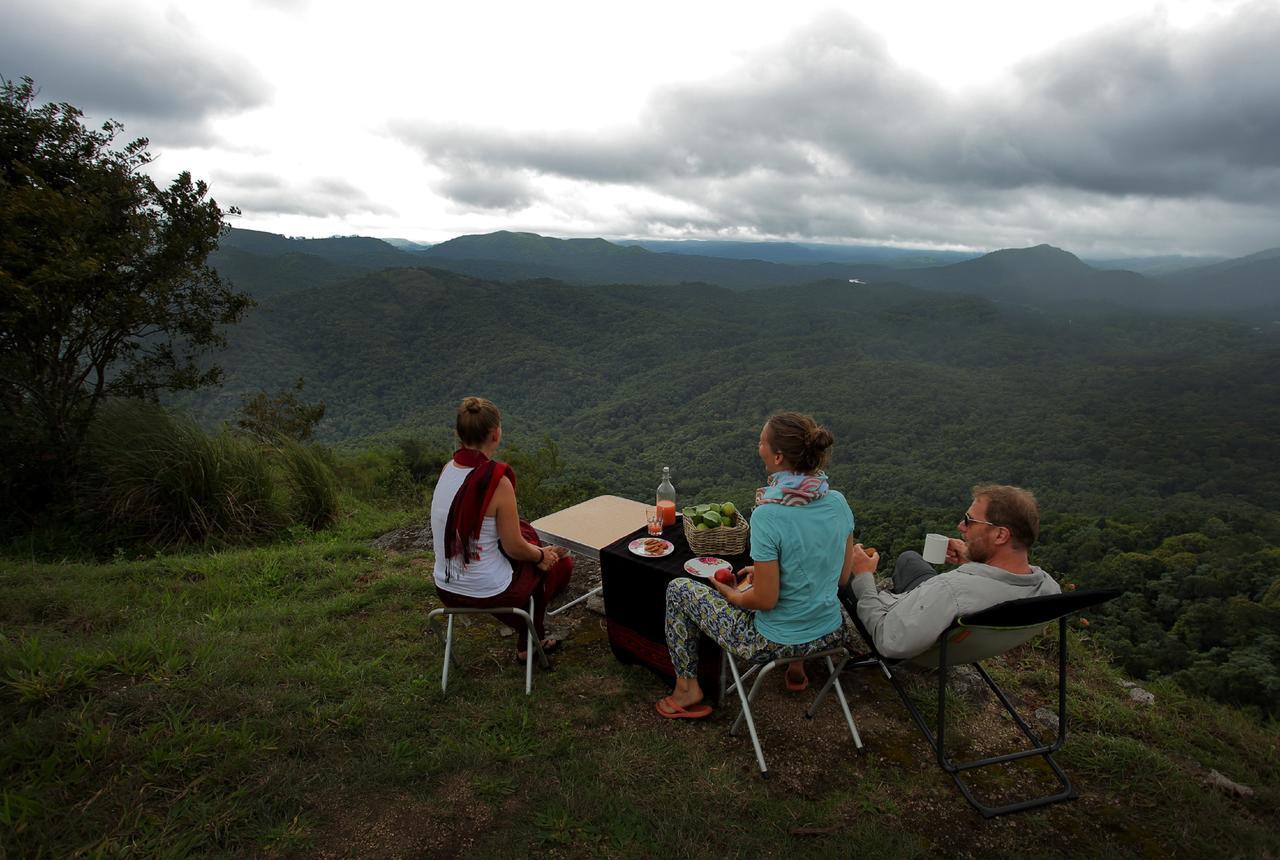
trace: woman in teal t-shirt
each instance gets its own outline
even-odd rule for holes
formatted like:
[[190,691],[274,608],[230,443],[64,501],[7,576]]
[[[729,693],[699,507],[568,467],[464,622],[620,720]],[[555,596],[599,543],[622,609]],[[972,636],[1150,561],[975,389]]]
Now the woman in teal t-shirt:
[[[742,658],[759,661],[813,653],[838,646],[843,642],[843,620],[837,593],[851,573],[854,518],[842,494],[829,488],[823,468],[834,440],[831,433],[800,413],[781,413],[770,418],[761,431],[758,450],[768,475],[768,485],[758,490],[751,520],[751,565],[738,572],[740,580],[751,584],[751,589],[710,581],[710,586],[683,577],[670,582],[666,597],[666,639],[677,678],[674,691],[655,705],[660,715],[671,718],[701,718],[711,713],[696,678],[698,630]],[[801,690],[808,683],[800,663],[788,672],[788,687]]]

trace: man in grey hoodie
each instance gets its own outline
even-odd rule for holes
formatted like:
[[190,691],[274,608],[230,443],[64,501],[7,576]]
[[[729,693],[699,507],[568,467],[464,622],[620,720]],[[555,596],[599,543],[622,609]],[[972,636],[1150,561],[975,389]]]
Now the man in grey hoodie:
[[1044,570],[1029,564],[1029,552],[1039,533],[1039,507],[1033,495],[1024,489],[1002,485],[979,485],[973,489],[973,500],[957,526],[963,538],[949,540],[945,562],[959,566],[940,574],[916,552],[903,552],[896,561],[891,590],[877,591],[874,575],[879,555],[868,555],[858,543],[853,550],[852,575],[847,586],[856,600],[857,616],[872,638],[876,649],[885,658],[909,658],[928,649],[957,616],[972,613],[1009,600],[1060,593],[1060,586]]

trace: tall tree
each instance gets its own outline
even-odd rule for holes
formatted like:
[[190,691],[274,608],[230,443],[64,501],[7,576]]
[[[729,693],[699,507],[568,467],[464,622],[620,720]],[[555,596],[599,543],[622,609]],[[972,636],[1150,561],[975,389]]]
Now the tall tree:
[[34,81],[24,77],[21,82],[3,81],[0,93],[0,405],[0,441],[9,487],[30,504],[73,477],[81,444],[92,416],[105,396],[155,398],[160,391],[190,389],[218,382],[221,369],[196,363],[202,353],[226,344],[220,327],[240,320],[251,300],[224,284],[205,261],[223,230],[224,211],[208,195],[207,185],[184,172],[162,189],[142,169],[152,161],[145,137],[117,147],[123,126],[112,119],[96,130],[85,127],[81,110],[67,103],[37,105]]

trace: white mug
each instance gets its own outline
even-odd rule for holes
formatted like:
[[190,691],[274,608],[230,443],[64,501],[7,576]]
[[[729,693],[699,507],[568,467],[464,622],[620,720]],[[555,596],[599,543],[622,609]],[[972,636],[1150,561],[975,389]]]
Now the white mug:
[[928,533],[925,539],[923,554],[924,560],[931,564],[941,564],[945,562],[949,539],[946,535],[934,533]]

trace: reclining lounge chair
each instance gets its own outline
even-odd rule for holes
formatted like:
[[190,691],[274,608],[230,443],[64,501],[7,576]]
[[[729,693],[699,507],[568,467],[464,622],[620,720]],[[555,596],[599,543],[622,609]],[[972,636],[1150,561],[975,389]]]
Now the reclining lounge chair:
[[[1119,589],[1094,589],[1008,601],[973,614],[957,617],[930,649],[910,659],[894,660],[881,656],[857,615],[855,597],[846,589],[840,597],[871,652],[868,658],[847,664],[852,668],[879,667],[891,683],[937,757],[939,766],[951,775],[966,800],[987,818],[1073,799],[1077,795],[1065,773],[1051,756],[1063,746],[1067,732],[1066,689],[1067,646],[1066,630],[1067,616],[1120,595]],[[956,762],[946,755],[946,687],[949,667],[971,663],[1032,746],[1027,749],[965,762]],[[1004,653],[1038,636],[1055,619],[1058,623],[1058,727],[1056,739],[1045,745],[979,662]],[[963,772],[1035,756],[1042,757],[1058,780],[1059,790],[1041,796],[994,807],[981,801],[962,777]],[[893,673],[893,667],[905,662],[938,670],[936,737],[908,695],[900,679]]]

